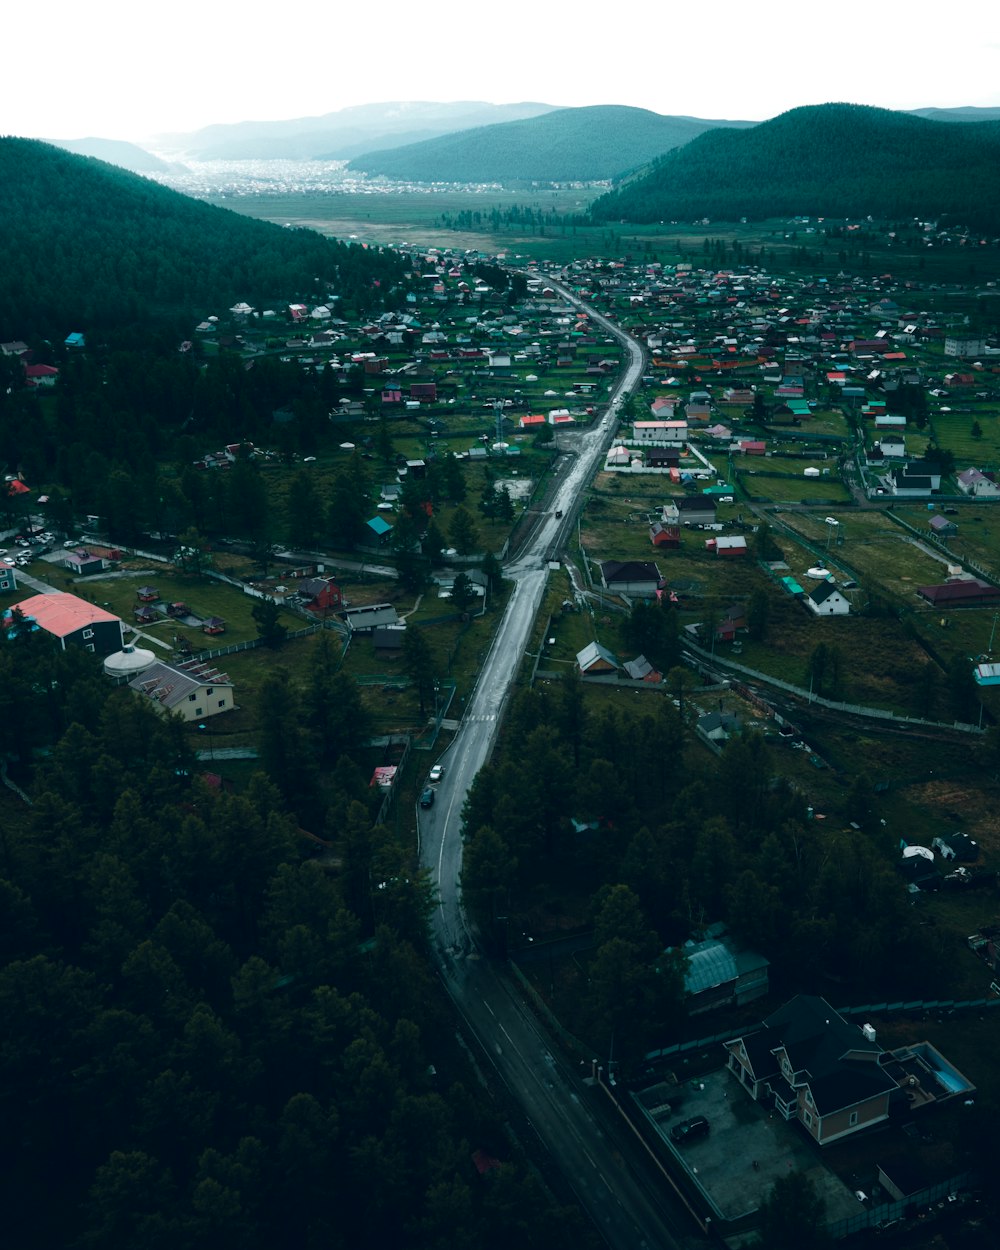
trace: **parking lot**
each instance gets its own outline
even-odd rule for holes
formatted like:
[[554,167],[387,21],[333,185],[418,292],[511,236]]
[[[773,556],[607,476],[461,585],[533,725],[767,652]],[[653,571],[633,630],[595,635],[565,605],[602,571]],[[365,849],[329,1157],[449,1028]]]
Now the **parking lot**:
[[[807,1173],[826,1205],[826,1218],[831,1221],[857,1214],[858,1202],[851,1190],[826,1167],[816,1147],[811,1144],[800,1127],[755,1103],[725,1067],[688,1081],[651,1085],[635,1096],[671,1153],[679,1159],[721,1218],[732,1221],[759,1208],[775,1181],[793,1171]],[[704,1116],[710,1123],[709,1134],[676,1147],[670,1140],[671,1128],[696,1116]]]

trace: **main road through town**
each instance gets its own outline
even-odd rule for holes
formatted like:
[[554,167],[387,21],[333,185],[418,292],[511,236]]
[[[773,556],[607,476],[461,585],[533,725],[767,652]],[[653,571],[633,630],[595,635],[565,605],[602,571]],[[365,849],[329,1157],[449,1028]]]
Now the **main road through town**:
[[[662,1183],[652,1182],[643,1168],[628,1168],[629,1146],[620,1140],[613,1122],[595,1113],[597,1101],[608,1098],[603,1089],[585,1088],[579,1076],[551,1046],[525,1002],[491,961],[483,957],[464,917],[461,899],[462,809],[466,793],[489,754],[516,671],[521,663],[545,588],[548,562],[562,547],[567,531],[575,525],[575,504],[613,439],[619,403],[635,386],[645,365],[642,346],[592,309],[586,308],[592,320],[624,344],[629,359],[601,422],[581,436],[575,456],[567,456],[547,514],[504,572],[515,587],[453,744],[445,757],[446,768],[432,808],[420,811],[421,863],[431,872],[438,899],[432,921],[434,946],[442,978],[468,1029],[475,1036],[545,1148],[562,1169],[578,1199],[614,1250],[672,1250],[680,1244],[668,1225],[677,1221]],[[619,1119],[621,1135],[628,1137],[628,1127]]]

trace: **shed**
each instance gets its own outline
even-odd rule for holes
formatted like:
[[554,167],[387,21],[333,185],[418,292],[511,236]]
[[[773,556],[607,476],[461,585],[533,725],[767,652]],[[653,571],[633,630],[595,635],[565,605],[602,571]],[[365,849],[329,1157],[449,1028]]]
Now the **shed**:
[[689,996],[688,1007],[689,1014],[696,1014],[733,1003],[741,1005],[766,995],[769,988],[768,968],[770,963],[764,956],[743,948],[731,938],[722,936],[711,936],[699,942],[688,941],[683,949],[689,960],[684,983]]
[[382,517],[377,515],[367,521],[366,525],[368,529],[377,541],[381,544],[387,541],[389,534],[391,534],[393,527]]
[[928,525],[933,534],[938,537],[950,537],[957,534],[957,525],[948,518],[940,514],[935,514],[928,520]]

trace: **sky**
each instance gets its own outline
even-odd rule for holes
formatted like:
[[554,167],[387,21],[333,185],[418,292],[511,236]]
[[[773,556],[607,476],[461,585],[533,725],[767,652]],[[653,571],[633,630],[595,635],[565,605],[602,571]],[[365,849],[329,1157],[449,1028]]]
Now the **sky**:
[[141,142],[167,132],[187,132],[209,124],[316,116],[354,105],[392,101],[532,101],[561,106],[620,104],[704,118],[762,120],[799,105],[844,101],[898,109],[1000,105],[1000,5],[993,0],[963,0],[951,10],[939,0],[842,0],[830,5],[793,0],[722,0],[674,7],[669,0],[637,0],[620,6],[524,0],[471,4],[466,0],[385,0],[373,5],[334,0],[294,5],[265,0],[177,0],[165,5],[132,0],[49,0],[42,6],[6,5],[1,27],[5,50],[0,86],[0,134],[66,139],[96,136]]

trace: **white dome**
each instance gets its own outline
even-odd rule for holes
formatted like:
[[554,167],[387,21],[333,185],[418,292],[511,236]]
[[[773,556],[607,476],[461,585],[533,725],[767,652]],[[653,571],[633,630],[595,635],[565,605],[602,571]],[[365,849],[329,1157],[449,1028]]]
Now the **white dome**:
[[114,677],[121,676],[134,676],[149,667],[156,662],[156,655],[150,650],[127,645],[123,649],[108,656],[104,662],[104,674]]

